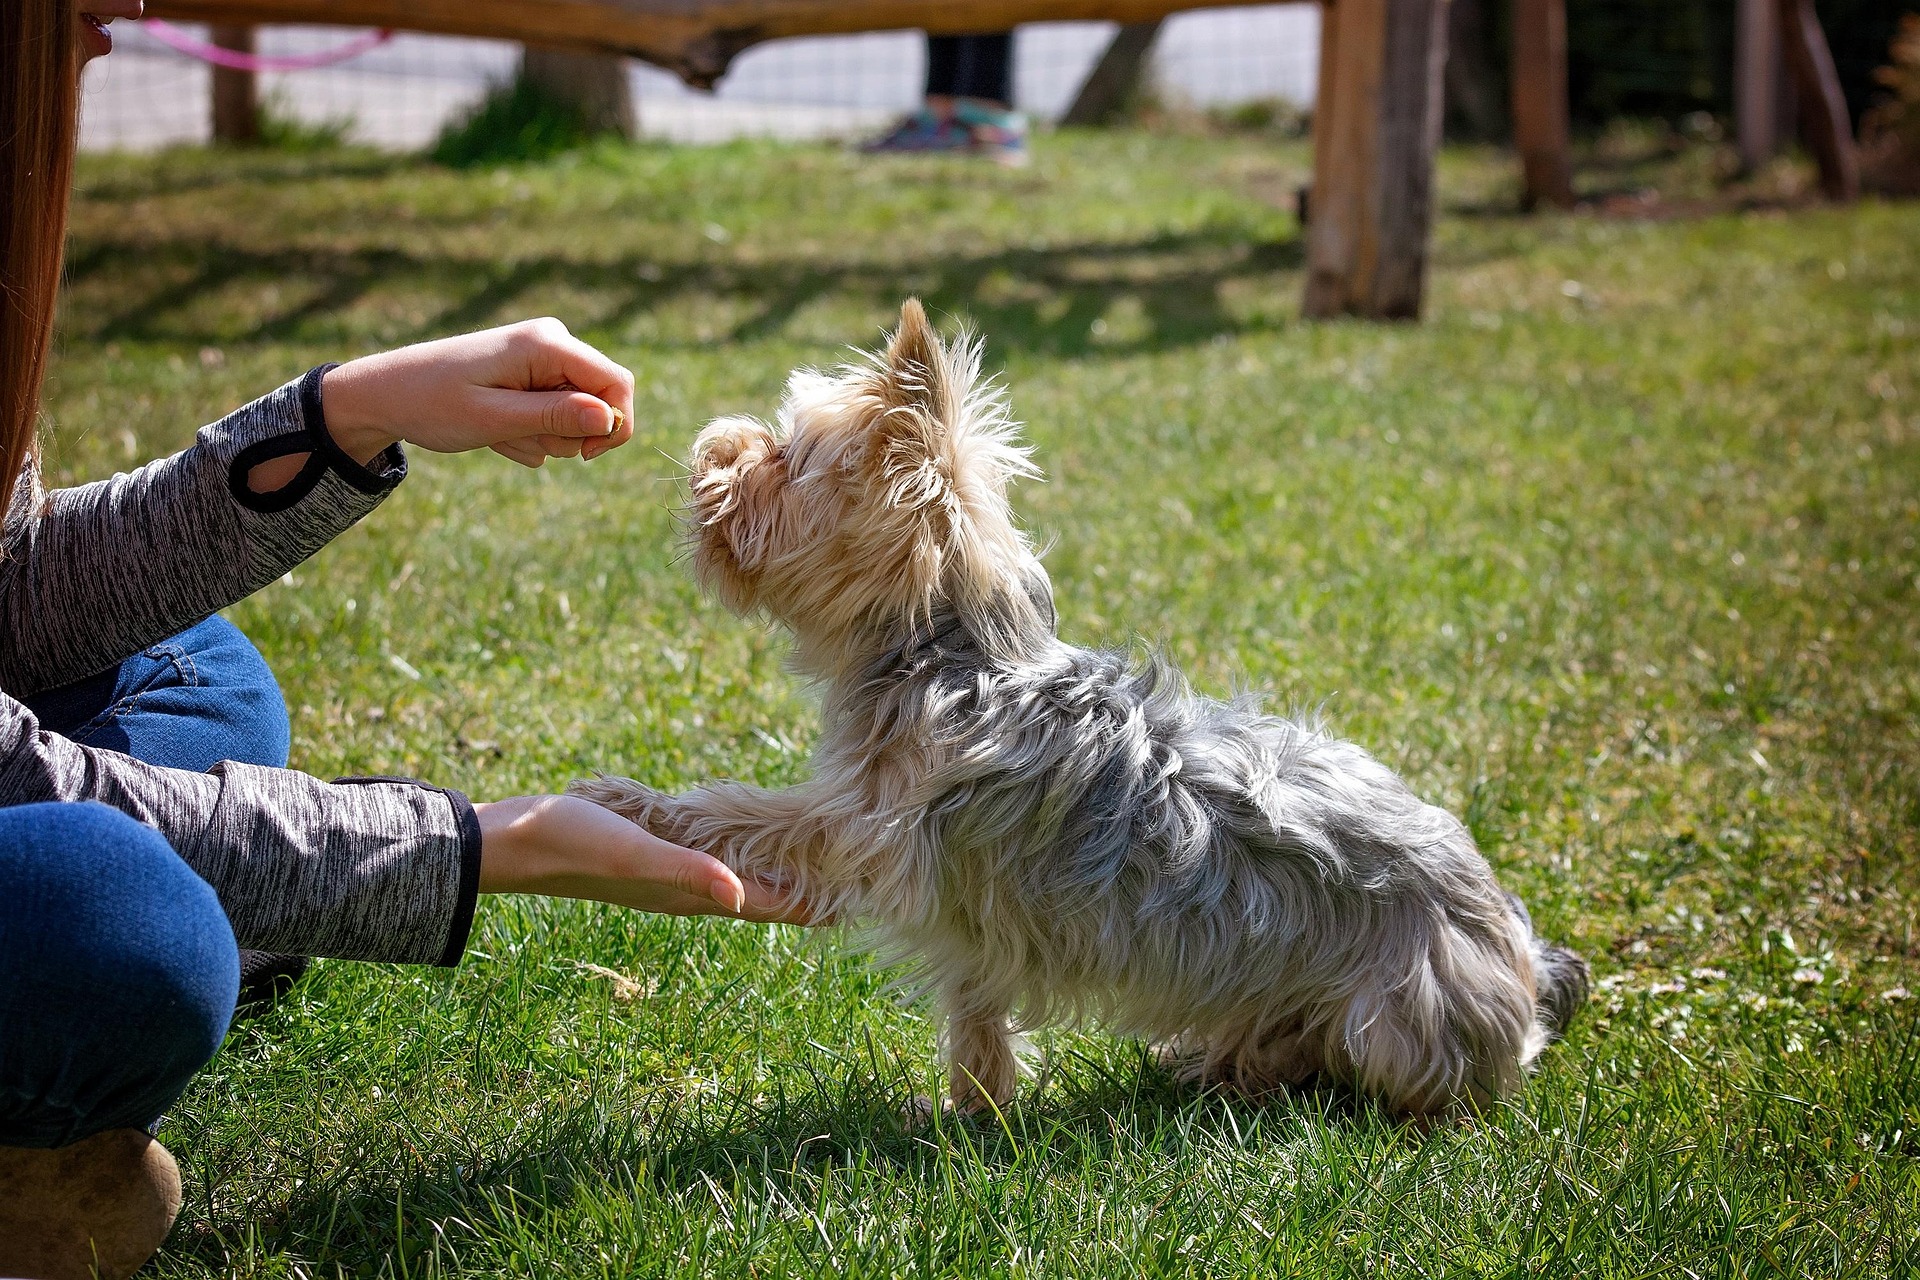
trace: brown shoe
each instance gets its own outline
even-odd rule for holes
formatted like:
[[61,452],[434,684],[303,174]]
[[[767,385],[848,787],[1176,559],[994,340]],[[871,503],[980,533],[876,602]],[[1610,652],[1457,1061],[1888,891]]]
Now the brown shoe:
[[179,1210],[182,1198],[180,1176],[174,1158],[148,1134],[135,1128],[106,1131],[65,1147],[50,1149],[0,1147],[0,1276],[42,1280],[125,1280],[159,1249]]

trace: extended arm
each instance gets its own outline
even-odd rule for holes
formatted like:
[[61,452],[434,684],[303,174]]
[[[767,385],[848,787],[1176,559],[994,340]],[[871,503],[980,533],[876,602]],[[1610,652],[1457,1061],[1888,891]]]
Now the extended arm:
[[[6,525],[5,555],[0,568],[0,687],[21,698],[95,673],[249,595],[297,565],[378,505],[406,473],[397,448],[363,466],[332,446],[319,414],[317,370],[201,430],[193,447],[131,473],[42,496],[30,482],[20,485]],[[245,491],[248,465],[291,452],[317,458],[291,482],[264,496]]]
[[[29,475],[6,522],[0,563],[0,804],[98,801],[154,827],[216,889],[243,946],[354,958],[452,963],[464,945],[482,875],[482,831],[477,811],[457,794],[399,778],[328,784],[296,772],[225,762],[202,774],[159,768],[45,731],[19,698],[105,670],[280,576],[372,508],[405,472],[395,441],[448,452],[489,446],[531,467],[549,456],[595,456],[631,434],[631,375],[551,321],[532,321],[320,369],[202,430],[194,447],[133,473],[43,497]],[[495,824],[494,888],[539,890],[546,881],[605,890],[587,895],[665,910],[755,906],[729,871],[689,850],[629,849],[636,857],[602,858],[590,832],[552,818],[527,823],[510,803],[488,808]],[[732,881],[696,902],[649,897],[662,869],[675,885],[691,866]],[[342,430],[330,431],[322,396],[334,396]]]
[[473,809],[460,794],[399,779],[329,784],[296,771],[225,762],[202,774],[153,766],[115,752],[82,745],[40,728],[30,709],[0,694],[0,803],[98,801],[158,830],[190,866],[217,891],[242,946],[359,959],[451,964],[460,956],[470,926],[481,865],[481,839]]
[[30,475],[18,487],[0,545],[0,687],[18,698],[95,674],[254,592],[300,563],[379,504],[406,474],[398,441],[445,453],[490,447],[530,467],[550,456],[593,458],[631,436],[632,375],[548,318],[446,339],[318,369],[201,430],[191,449],[111,479],[41,496]]

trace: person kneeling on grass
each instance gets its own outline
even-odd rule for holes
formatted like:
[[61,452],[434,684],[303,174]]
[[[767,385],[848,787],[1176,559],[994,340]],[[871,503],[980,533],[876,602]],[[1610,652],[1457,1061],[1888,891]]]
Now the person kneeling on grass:
[[772,919],[771,895],[705,854],[670,844],[581,799],[538,795],[475,805],[454,791],[395,778],[323,781],[286,769],[290,732],[283,699],[262,657],[217,611],[280,577],[375,508],[406,474],[401,442],[442,453],[487,447],[533,468],[549,457],[599,457],[631,436],[632,375],[551,320],[537,320],[317,369],[203,429],[189,450],[106,481],[46,494],[39,484],[34,432],[49,349],[74,148],[79,63],[111,47],[103,19],[140,16],[140,0],[11,0],[0,8],[0,94],[10,95],[0,147],[0,635],[0,1276],[127,1276],[160,1245],[181,1202],[178,1169],[148,1131],[219,1046],[234,1012],[246,946],[251,968],[292,971],[306,955],[451,965],[462,956],[479,892],[529,892],[601,900],[649,911]]

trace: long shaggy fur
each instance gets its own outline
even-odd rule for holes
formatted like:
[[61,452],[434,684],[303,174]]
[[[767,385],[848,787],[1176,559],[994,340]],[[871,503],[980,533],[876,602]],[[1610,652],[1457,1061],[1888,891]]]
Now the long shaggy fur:
[[673,797],[618,777],[576,784],[575,791],[845,918],[870,921],[944,1004],[954,1102],[971,1108],[1008,1102],[1015,1088],[1014,1028],[1085,1018],[1158,1042],[1187,1079],[1260,1091],[1322,1075],[1349,1083],[1408,1114],[1505,1096],[1586,996],[1585,962],[1534,937],[1523,908],[1500,889],[1461,821],[1419,800],[1391,770],[1321,727],[1198,696],[1163,662],[1075,648],[1057,638],[1049,580],[1007,506],[1008,482],[1034,473],[998,389],[979,380],[977,343],[943,344],[912,300],[886,352],[832,374],[795,373],[775,425],[726,417],[701,432],[691,458],[693,563],[702,583],[737,612],[766,614],[794,632],[797,668],[825,684],[824,726],[809,782],[778,793],[725,781]]

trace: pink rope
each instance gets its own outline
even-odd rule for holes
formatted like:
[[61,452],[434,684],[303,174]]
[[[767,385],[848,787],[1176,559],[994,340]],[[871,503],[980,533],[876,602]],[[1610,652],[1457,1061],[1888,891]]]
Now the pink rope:
[[141,20],[141,27],[161,42],[178,51],[224,68],[254,72],[289,72],[320,68],[356,57],[391,39],[394,33],[389,28],[368,32],[333,48],[312,54],[296,56],[261,56],[227,49],[199,40],[158,17]]

